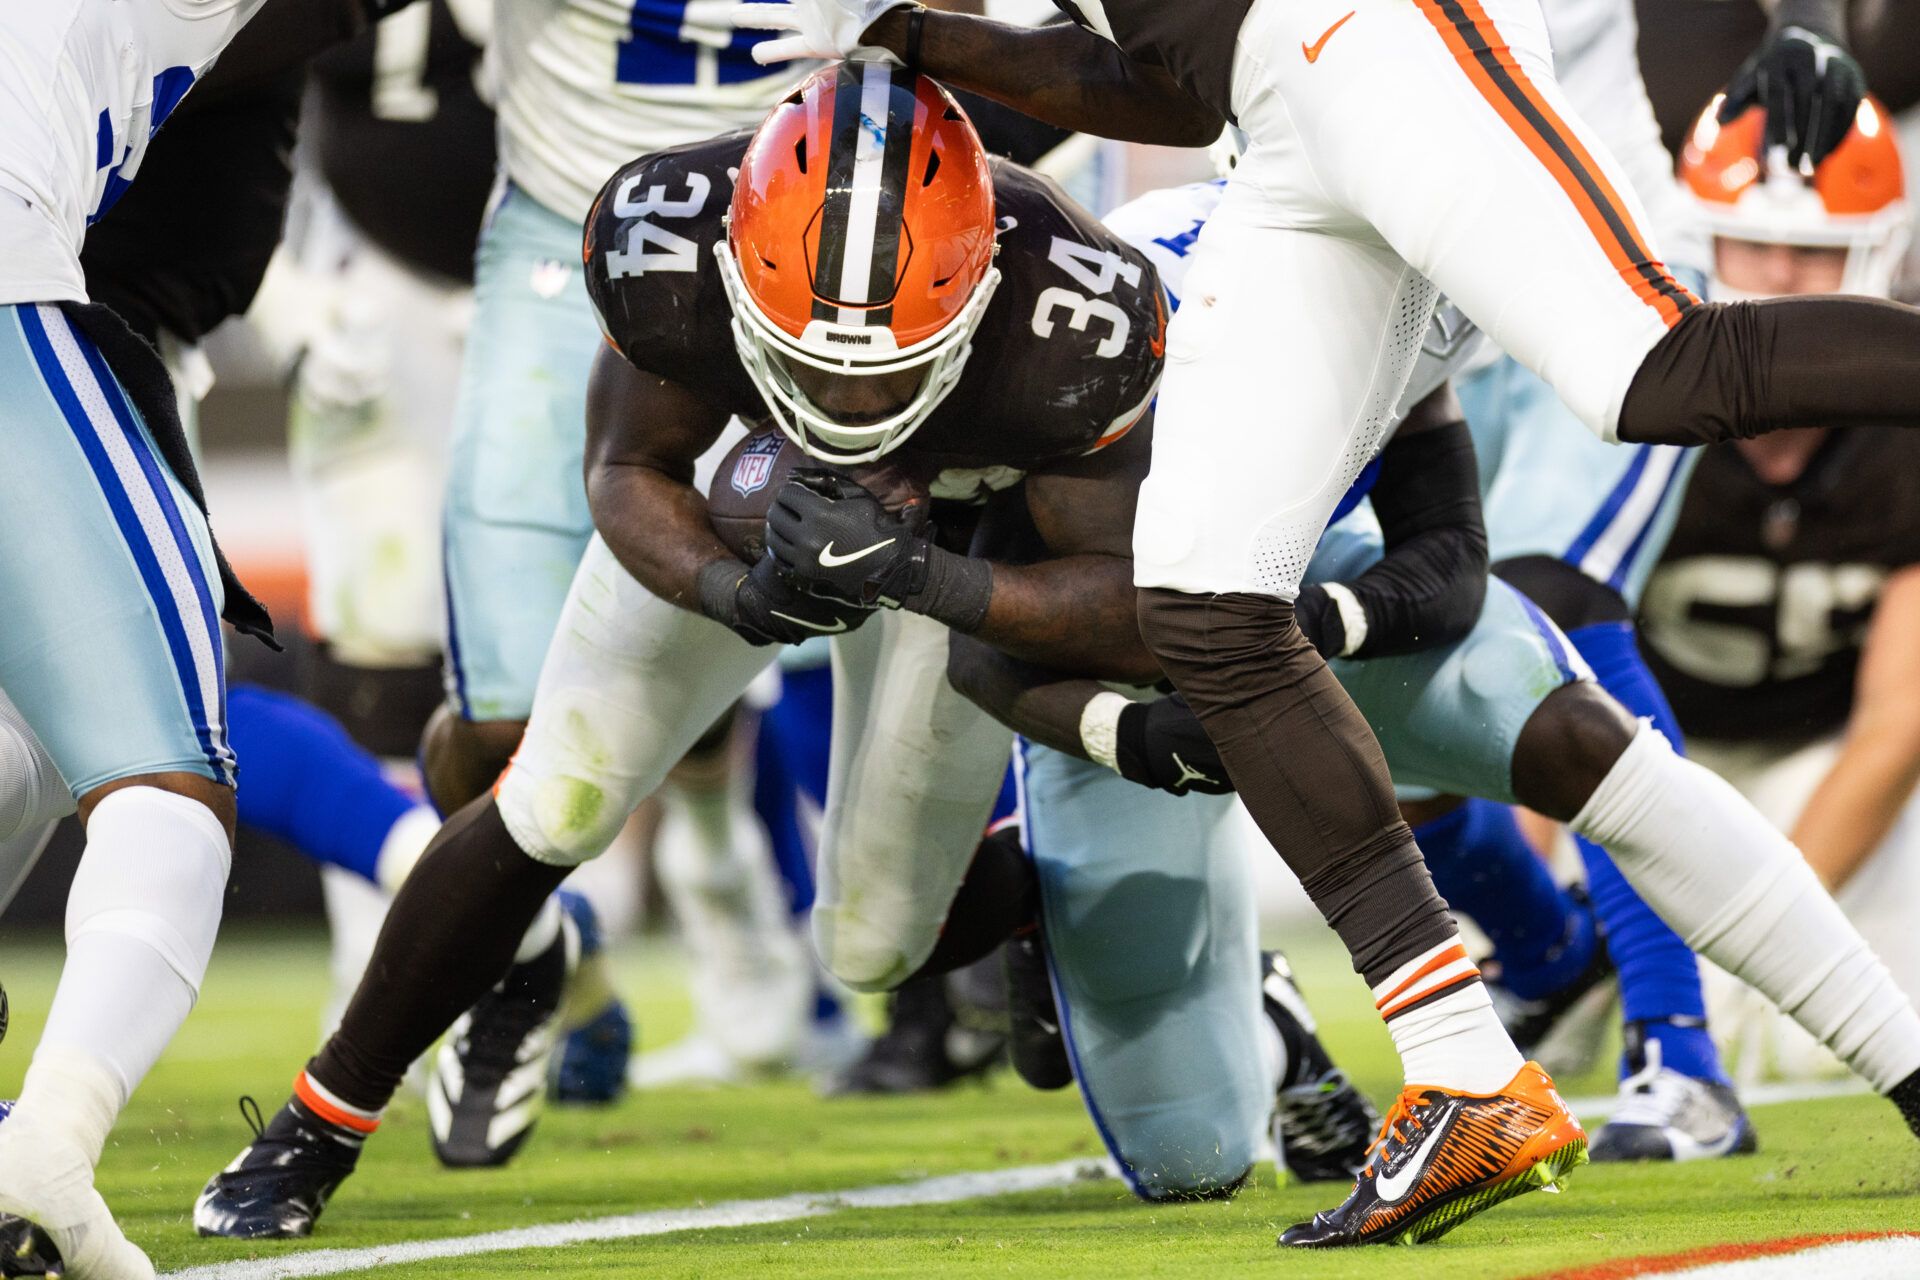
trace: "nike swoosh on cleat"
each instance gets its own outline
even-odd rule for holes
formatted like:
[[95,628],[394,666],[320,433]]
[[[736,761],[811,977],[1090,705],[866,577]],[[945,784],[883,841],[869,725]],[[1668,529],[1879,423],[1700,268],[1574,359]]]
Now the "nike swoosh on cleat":
[[1391,1204],[1403,1199],[1426,1164],[1434,1148],[1451,1127],[1453,1115],[1449,1114],[1423,1142],[1410,1161],[1393,1175],[1383,1175],[1376,1180],[1375,1187],[1376,1194],[1381,1201]]
[[826,568],[838,567],[855,562],[868,556],[893,544],[898,539],[890,538],[853,553],[843,554],[835,554],[832,540],[820,551],[818,558],[819,564]]
[[1301,48],[1306,60],[1310,65],[1316,63],[1327,42],[1336,31],[1354,16],[1357,11],[1351,11],[1325,31],[1311,46],[1303,42]]
[[843,619],[836,619],[835,624],[831,626],[823,626],[807,620],[775,611],[771,611],[774,616],[808,629],[824,634],[834,634],[848,630],[848,623]]

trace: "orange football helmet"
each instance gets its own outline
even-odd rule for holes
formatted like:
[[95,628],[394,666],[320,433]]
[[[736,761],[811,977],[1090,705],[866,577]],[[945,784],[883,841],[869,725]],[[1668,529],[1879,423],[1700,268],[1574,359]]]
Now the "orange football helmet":
[[[848,62],[816,72],[763,121],[741,162],[725,235],[716,247],[740,357],[779,427],[808,454],[836,463],[870,462],[896,447],[924,422],[957,384],[1000,276],[994,264],[996,226],[993,186],[986,153],[969,119],[945,89],[924,76],[881,62]],[[902,407],[897,393],[876,420],[850,421],[819,408],[801,386],[825,374],[855,378],[912,373],[920,378]]]
[[[1909,238],[1911,224],[1898,145],[1885,108],[1870,96],[1860,103],[1853,128],[1839,146],[1810,175],[1795,169],[1782,156],[1765,154],[1763,108],[1753,107],[1723,127],[1716,119],[1724,95],[1716,95],[1693,127],[1682,153],[1679,174],[1714,236],[1759,243],[1848,250],[1843,291],[1887,297]],[[1715,281],[1715,297],[1740,296],[1740,292]]]

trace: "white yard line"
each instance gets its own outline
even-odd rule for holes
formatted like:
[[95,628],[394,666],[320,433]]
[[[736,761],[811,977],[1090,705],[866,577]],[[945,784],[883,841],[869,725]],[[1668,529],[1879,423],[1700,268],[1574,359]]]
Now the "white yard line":
[[[1785,1082],[1739,1087],[1740,1099],[1748,1108],[1779,1104],[1821,1100],[1870,1093],[1868,1085],[1858,1078],[1849,1077],[1843,1079]],[[1581,1119],[1606,1119],[1619,1105],[1618,1094],[1571,1098],[1567,1104]]]
[[943,1204],[1058,1188],[1115,1175],[1105,1160],[1081,1159],[1058,1163],[936,1177],[908,1183],[872,1186],[837,1192],[812,1192],[759,1200],[730,1201],[698,1208],[661,1210],[461,1236],[351,1249],[312,1250],[266,1259],[231,1261],[167,1273],[169,1280],[264,1280],[333,1275],[434,1260],[534,1248],[556,1248],[585,1243],[639,1238],[678,1232],[734,1228],[827,1216],[845,1209],[878,1209]]

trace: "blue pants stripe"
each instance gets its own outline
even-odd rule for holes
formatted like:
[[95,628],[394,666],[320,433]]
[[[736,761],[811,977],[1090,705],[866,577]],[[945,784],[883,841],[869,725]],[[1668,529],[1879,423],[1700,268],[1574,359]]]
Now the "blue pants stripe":
[[[44,328],[47,308],[16,307],[24,335],[46,385],[58,404],[86,458],[151,599],[171,653],[177,677],[199,744],[219,778],[232,781],[234,760],[222,734],[216,732],[201,691],[201,674],[186,628],[157,553],[139,519],[132,500],[100,438],[99,427],[89,418]],[[165,481],[155,482],[160,473],[141,432],[133,427],[130,417],[116,424],[153,487],[153,497],[182,544],[177,548],[198,591],[205,592],[205,583]],[[222,648],[219,631],[210,627],[207,633],[216,663]],[[82,352],[91,350],[92,344],[76,333],[73,338]],[[103,389],[116,386],[110,376],[101,380]],[[53,312],[59,323],[66,324],[65,317]]]

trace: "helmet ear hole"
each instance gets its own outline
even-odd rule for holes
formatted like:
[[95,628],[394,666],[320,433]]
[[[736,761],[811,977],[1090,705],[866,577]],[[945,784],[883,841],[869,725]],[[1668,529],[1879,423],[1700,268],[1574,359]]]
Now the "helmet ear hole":
[[802,174],[806,174],[808,170],[807,139],[804,133],[796,142],[795,151],[796,161]]
[[938,148],[931,151],[922,182],[922,187],[930,187],[933,183],[941,165],[941,158]]

